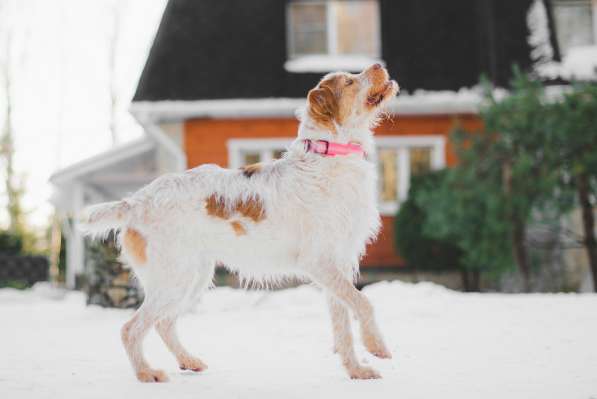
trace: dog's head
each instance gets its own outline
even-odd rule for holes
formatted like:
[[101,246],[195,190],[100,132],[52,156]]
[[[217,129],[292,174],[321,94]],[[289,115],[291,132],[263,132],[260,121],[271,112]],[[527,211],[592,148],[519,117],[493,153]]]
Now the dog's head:
[[313,122],[326,130],[333,132],[339,127],[356,128],[369,128],[376,120],[382,105],[395,96],[399,90],[399,86],[394,80],[390,80],[387,70],[379,64],[375,64],[356,75],[343,72],[332,73],[325,76],[314,89],[309,92],[308,97],[307,111],[308,115]]

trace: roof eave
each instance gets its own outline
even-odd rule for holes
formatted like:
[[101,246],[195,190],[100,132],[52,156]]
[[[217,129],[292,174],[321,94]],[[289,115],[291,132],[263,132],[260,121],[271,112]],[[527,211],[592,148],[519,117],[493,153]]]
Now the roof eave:
[[145,136],[137,139],[81,161],[59,170],[52,174],[49,181],[56,186],[62,186],[84,175],[101,169],[115,163],[143,153],[152,150],[155,145],[153,141],[149,137]]

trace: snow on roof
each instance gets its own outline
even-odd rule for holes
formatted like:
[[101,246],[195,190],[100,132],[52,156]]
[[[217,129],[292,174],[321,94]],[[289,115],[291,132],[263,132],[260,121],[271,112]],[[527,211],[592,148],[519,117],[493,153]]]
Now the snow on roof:
[[66,167],[55,172],[50,178],[50,182],[56,185],[61,185],[69,182],[76,178],[86,174],[139,154],[146,152],[154,148],[154,142],[146,136],[115,147],[109,150]]
[[538,72],[541,76],[553,79],[562,78],[572,81],[597,81],[597,46],[580,46],[571,48],[561,63],[551,62],[537,67]]
[[[131,107],[131,112],[139,118],[157,121],[172,121],[196,118],[234,118],[257,117],[277,117],[282,118],[293,117],[298,109],[305,106],[305,98],[264,98],[260,99],[237,99],[217,100],[134,102]],[[417,91],[412,94],[401,94],[398,98],[391,101],[387,107],[390,112],[399,115],[426,115],[449,114],[474,114],[478,112],[482,97],[480,91],[476,89],[462,89],[456,92],[450,91]]]
[[156,121],[174,121],[192,118],[213,118],[234,117],[238,118],[249,117],[285,117],[294,115],[294,110],[305,105],[305,99],[295,98],[265,98],[261,99],[238,99],[181,101],[175,100],[133,102],[130,109],[131,113],[139,119],[148,119]]
[[434,91],[418,90],[410,94],[402,94],[388,105],[388,111],[397,115],[427,115],[474,114],[478,113],[482,100],[482,92],[477,88],[463,88],[458,91]]

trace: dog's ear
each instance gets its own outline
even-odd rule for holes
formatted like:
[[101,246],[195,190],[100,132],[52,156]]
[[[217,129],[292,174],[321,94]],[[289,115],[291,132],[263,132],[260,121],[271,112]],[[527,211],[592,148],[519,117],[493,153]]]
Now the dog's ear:
[[309,114],[314,121],[328,128],[333,128],[338,107],[338,103],[335,95],[333,91],[329,86],[321,85],[318,87],[311,90],[308,94],[308,110]]

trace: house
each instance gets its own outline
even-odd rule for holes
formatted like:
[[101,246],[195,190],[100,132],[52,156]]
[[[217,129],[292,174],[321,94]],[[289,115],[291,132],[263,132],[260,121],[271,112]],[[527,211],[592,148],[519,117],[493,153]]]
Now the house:
[[[237,168],[250,163],[274,159],[280,156],[297,132],[296,109],[304,105],[306,94],[326,72],[336,70],[359,71],[375,62],[382,62],[400,83],[404,93],[389,105],[389,116],[376,130],[378,152],[376,162],[380,172],[379,205],[383,218],[383,229],[378,241],[370,247],[362,265],[365,270],[390,270],[403,264],[393,245],[393,218],[400,204],[407,196],[410,177],[415,174],[452,165],[455,160],[448,134],[457,123],[470,130],[481,127],[477,113],[480,101],[479,93],[473,88],[483,73],[500,86],[507,83],[514,62],[527,70],[538,59],[547,64],[557,64],[564,50],[579,44],[593,44],[594,40],[592,15],[597,3],[588,1],[494,0],[353,0],[349,1],[269,0],[249,1],[169,0],[132,103],[131,112],[145,129],[146,136],[55,173],[51,180],[57,188],[56,205],[67,215],[72,215],[87,204],[116,199],[140,187],[162,173],[183,171],[203,163],[215,163],[225,167]],[[73,285],[84,264],[84,242],[72,219],[66,219],[64,232],[68,235],[68,285]],[[528,43],[532,32],[536,40]],[[562,32],[553,28],[562,24]],[[579,37],[574,29],[583,31]],[[530,18],[533,10],[538,17]]]

